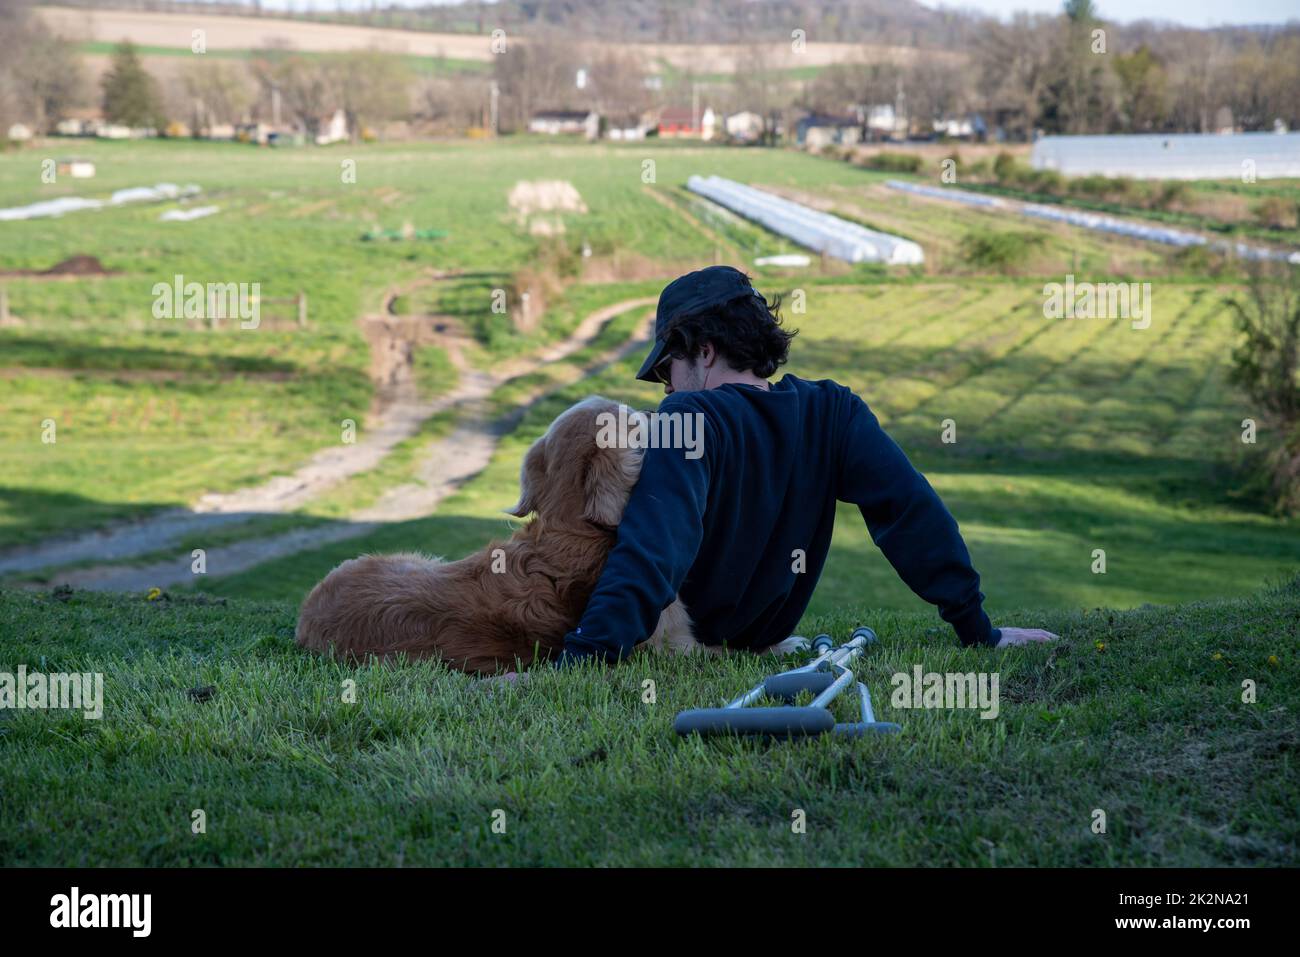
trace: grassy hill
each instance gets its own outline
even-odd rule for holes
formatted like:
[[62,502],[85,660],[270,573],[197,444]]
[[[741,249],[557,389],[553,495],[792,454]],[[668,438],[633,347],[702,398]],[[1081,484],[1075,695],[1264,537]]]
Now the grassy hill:
[[[611,670],[534,674],[531,685],[490,690],[431,664],[350,668],[304,655],[293,646],[294,605],[188,595],[0,592],[3,668],[103,673],[106,705],[100,721],[61,711],[0,711],[0,861],[8,865],[917,865],[1187,866],[1296,864],[1300,837],[1294,802],[1298,792],[1300,587],[1300,578],[1245,598],[1122,611],[1054,612],[1040,619],[1064,637],[1056,647],[963,651],[933,615],[847,607],[806,620],[805,635],[824,630],[843,640],[858,622],[873,625],[883,640],[862,668],[881,717],[904,725],[898,737],[782,743],[678,739],[670,728],[677,710],[718,704],[777,668],[777,661],[746,656],[710,661],[645,657]],[[971,711],[892,708],[892,674],[925,671],[998,673],[1001,710],[993,720]],[[206,816],[206,834],[191,832],[196,809]],[[1255,682],[1256,702],[1242,703],[1246,680]],[[799,809],[806,815],[806,834],[791,828]],[[341,700],[348,680],[355,682],[355,704]]]

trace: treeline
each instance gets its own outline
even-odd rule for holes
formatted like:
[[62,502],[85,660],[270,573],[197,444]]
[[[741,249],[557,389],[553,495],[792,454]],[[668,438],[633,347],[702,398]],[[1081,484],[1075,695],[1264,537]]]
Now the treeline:
[[[250,59],[173,58],[152,99],[134,91],[129,115],[185,124],[195,130],[218,124],[279,119],[312,135],[324,115],[342,108],[355,135],[393,120],[409,121],[431,131],[454,133],[491,125],[493,101],[499,131],[523,130],[535,109],[594,110],[611,121],[633,120],[648,107],[692,102],[725,113],[748,109],[790,132],[802,111],[847,115],[882,104],[894,109],[901,133],[932,137],[936,120],[979,116],[990,137],[999,131],[1010,139],[1030,139],[1036,130],[1054,133],[1210,132],[1225,129],[1268,130],[1278,122],[1300,129],[1300,26],[1264,30],[1206,31],[1116,27],[1099,20],[1089,0],[1069,0],[1060,15],[1021,15],[1006,23],[982,18],[961,51],[926,51],[840,63],[808,75],[773,64],[770,44],[755,38],[778,12],[766,3],[744,4],[746,38],[735,75],[719,80],[712,64],[668,71],[636,49],[538,29],[478,71],[415,72],[411,59],[370,51],[320,55],[276,48],[254,51]],[[110,119],[122,114],[108,88],[89,83],[74,48],[50,34],[27,0],[7,0],[0,11],[0,136],[16,121],[47,131],[67,109],[99,105]],[[608,9],[574,0],[566,4],[538,3],[526,9],[535,20],[549,10],[558,24],[577,9]],[[685,5],[656,2],[615,7],[695,16]],[[970,20],[963,14],[942,14],[953,30]],[[717,14],[736,5],[719,1],[697,7]],[[152,86],[146,77],[128,88],[136,91]],[[467,17],[478,5],[451,7]],[[926,23],[939,14],[919,8]],[[587,81],[580,89],[574,81],[580,70]]]
[[1168,132],[1210,132],[1223,129],[1268,130],[1279,120],[1291,128],[1300,127],[1300,26],[1233,34],[1218,31],[1142,30],[1119,29],[1098,20],[1090,0],[1069,0],[1060,16],[1018,16],[1006,24],[990,21],[973,42],[966,58],[917,57],[912,63],[849,63],[829,67],[810,83],[800,102],[808,108],[831,112],[842,111],[847,103],[898,103],[916,134],[935,118],[978,113],[1013,138],[1028,139],[1034,129],[1063,134]]
[[[789,42],[793,29],[802,29],[808,40],[907,46],[963,52],[973,47],[998,19],[969,9],[932,9],[912,0],[492,0],[429,4],[423,7],[397,6],[378,0],[356,10],[339,9],[331,0],[317,0],[313,8],[289,10],[252,0],[48,0],[60,6],[180,13],[193,12],[283,18],[435,32],[485,33],[499,27],[528,36],[553,35],[611,42],[701,43]],[[1205,31],[1140,21],[1123,26],[1125,50],[1152,44],[1157,35],[1172,39],[1187,33],[1211,33],[1230,49],[1248,43],[1268,28],[1229,25]],[[960,8],[960,0],[952,0],[951,7]]]

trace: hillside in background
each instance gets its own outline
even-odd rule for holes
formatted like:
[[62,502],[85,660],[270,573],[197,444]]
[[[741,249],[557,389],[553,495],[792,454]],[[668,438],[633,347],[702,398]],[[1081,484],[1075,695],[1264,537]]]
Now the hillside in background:
[[505,0],[492,3],[431,4],[423,8],[396,6],[386,9],[381,1],[373,11],[319,10],[294,14],[278,9],[261,10],[257,3],[192,3],[163,0],[69,0],[58,5],[79,9],[135,11],[152,14],[167,13],[258,16],[451,33],[486,33],[497,27],[530,35],[555,34],[619,42],[722,43],[759,39],[789,42],[791,22],[800,24],[810,39],[951,47],[964,42],[981,19],[977,14],[934,11],[912,0],[707,0],[685,3],[674,0]]

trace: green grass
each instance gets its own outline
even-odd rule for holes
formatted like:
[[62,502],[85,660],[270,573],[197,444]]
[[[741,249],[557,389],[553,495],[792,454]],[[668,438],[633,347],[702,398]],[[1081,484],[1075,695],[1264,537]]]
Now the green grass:
[[[883,640],[862,666],[881,718],[904,726],[896,737],[785,742],[679,740],[670,728],[677,710],[718,704],[786,663],[741,654],[723,661],[646,656],[612,669],[561,674],[538,670],[527,687],[487,690],[429,663],[350,668],[300,653],[293,645],[293,604],[123,595],[0,592],[1,668],[103,673],[105,710],[98,722],[68,711],[0,710],[0,861],[12,866],[338,865],[1113,866],[1295,865],[1300,831],[1295,818],[1300,581],[1245,598],[1129,611],[1054,612],[1041,621],[1064,636],[1057,647],[962,651],[931,616],[854,607],[805,619],[803,634],[826,630],[842,640],[856,623],[871,623]],[[924,671],[997,673],[1000,714],[988,721],[974,711],[894,709],[892,674]],[[190,831],[195,809],[206,812],[206,834]],[[211,700],[194,701],[187,689],[215,687]],[[1245,680],[1256,683],[1256,703],[1241,701]],[[1105,834],[1091,831],[1097,809],[1106,812]],[[806,834],[791,828],[798,810],[806,815]],[[342,701],[347,681],[355,681],[355,704]],[[847,700],[836,703],[840,720],[853,719]],[[498,809],[506,832],[491,829]]]
[[[642,159],[655,160],[656,188],[671,195],[703,164],[739,178],[761,177],[789,185],[856,182],[855,171],[796,153],[765,154],[676,143],[616,147],[522,137],[495,143],[379,144],[285,151],[182,140],[121,143],[79,140],[0,155],[0,207],[71,195],[105,197],[117,189],[161,182],[196,183],[220,213],[192,223],[159,224],[156,217],[175,203],[127,206],[8,225],[0,235],[0,270],[42,270],[74,255],[95,255],[113,275],[59,280],[0,275],[19,327],[0,328],[0,382],[6,414],[0,420],[0,547],[27,544],[54,533],[129,518],[288,472],[337,439],[342,418],[366,428],[370,411],[369,356],[356,319],[378,311],[384,293],[435,270],[467,272],[430,293],[418,292],[411,311],[438,309],[461,318],[483,345],[478,361],[489,363],[559,339],[582,317],[567,294],[527,336],[491,310],[492,293],[536,261],[544,244],[515,223],[505,198],[518,180],[571,179],[591,212],[567,217],[566,243],[632,252],[661,269],[664,279],[712,257],[715,245],[694,220],[646,194]],[[293,306],[266,306],[261,328],[212,331],[199,322],[153,317],[154,284],[185,281],[260,283],[263,298],[308,294],[309,328],[292,325]],[[81,154],[97,164],[96,178],[42,183],[41,162],[47,155]],[[438,242],[365,243],[360,236],[372,227],[399,228],[406,222],[450,231]],[[447,388],[446,363],[427,353],[419,358],[419,382],[432,394]],[[42,422],[55,420],[60,442],[42,444]],[[344,182],[343,165],[356,161],[356,183]],[[112,373],[171,373],[170,380]],[[606,302],[598,285],[588,299]],[[72,378],[48,370],[76,370]]]
[[[397,54],[398,58],[413,72],[419,75],[440,75],[464,73],[487,73],[491,68],[490,62],[455,58]],[[190,47],[145,46],[135,46],[135,52],[142,57],[190,57],[195,54]],[[214,49],[205,51],[205,57],[221,59],[249,60],[258,56],[261,51],[250,49]],[[105,55],[112,55],[119,45],[114,42],[88,41],[77,44],[77,50],[82,53]],[[334,54],[312,51],[296,51],[296,55],[308,59],[326,59]]]
[[[1230,321],[1221,304],[1223,290],[1173,282],[1154,286],[1151,328],[1135,331],[1126,320],[1044,320],[1040,284],[1019,280],[808,286],[806,313],[787,316],[798,330],[788,371],[808,379],[832,377],[856,389],[935,486],[961,524],[995,619],[1008,624],[1013,608],[1123,607],[1252,593],[1263,581],[1300,571],[1300,525],[1272,518],[1230,494],[1244,408],[1225,379]],[[567,405],[592,392],[648,409],[662,391],[632,379],[639,355],[596,375],[565,386],[535,406],[502,442],[488,468],[441,504],[436,517],[387,527],[380,532],[201,585],[222,595],[296,599],[338,562],[363,552],[414,549],[457,558],[510,531],[500,511],[517,500],[519,463],[528,445]],[[818,613],[866,600],[879,607],[913,610],[919,605],[871,542],[857,509],[841,505],[832,550],[811,607]],[[507,387],[497,396],[499,412],[511,408],[530,388],[559,374],[553,369]],[[1106,574],[1091,572],[1096,548],[1106,551]],[[943,421],[956,422],[956,444],[942,443]]]
[[[639,354],[590,375],[584,369],[634,334],[649,307],[621,313],[584,350],[500,386],[487,402],[498,416],[530,404],[483,471],[442,502],[434,515],[179,590],[154,603],[141,596],[0,591],[0,669],[103,672],[108,710],[101,723],[58,712],[0,711],[0,861],[9,864],[971,864],[1134,865],[1293,864],[1300,527],[1237,495],[1237,467],[1267,446],[1242,447],[1239,422],[1256,414],[1226,382],[1233,329],[1223,300],[1238,288],[1159,247],[1017,221],[1015,249],[971,256],[1001,224],[986,214],[890,192],[881,174],[792,152],[714,148],[688,142],[608,146],[522,137],[497,143],[379,144],[285,151],[189,142],[76,143],[100,169],[96,180],[40,184],[40,150],[0,155],[0,206],[166,181],[199,183],[220,214],[194,223],[157,224],[163,203],[8,225],[0,235],[0,270],[43,269],[74,254],[98,255],[113,276],[55,280],[0,275],[20,325],[0,329],[0,547],[23,545],[286,474],[338,440],[342,418],[369,427],[370,354],[357,322],[398,288],[397,313],[453,315],[473,335],[469,363],[485,369],[562,339],[596,308],[656,293],[673,275],[711,261],[720,238],[799,331],[787,371],[853,386],[936,487],[962,525],[996,624],[1049,627],[1064,636],[1056,649],[963,650],[880,557],[855,508],[841,507],[830,557],[800,632],[846,634],[864,622],[885,639],[866,669],[882,716],[905,724],[900,738],[792,744],[679,741],[670,732],[673,713],[729,698],[778,665],[775,661],[641,659],[608,673],[537,674],[530,686],[489,694],[430,664],[350,669],[302,655],[291,645],[297,602],[334,564],[363,552],[415,549],[455,559],[511,532],[521,455],[561,410],[592,392],[649,409],[663,392],[633,379]],[[690,173],[711,173],[808,195],[861,222],[921,241],[926,270],[830,267],[799,274],[748,267],[745,256],[788,247],[753,224],[721,216],[683,192]],[[180,552],[347,518],[416,476],[456,414],[434,415],[383,460],[290,514],[258,515],[178,542]],[[152,317],[152,286],[180,274],[193,281],[261,282],[263,297],[309,295],[309,327],[271,314],[257,331]],[[996,721],[965,712],[890,712],[889,676],[918,664],[931,671],[998,671],[1003,699]],[[492,292],[547,261],[575,270],[584,242],[596,263],[629,256],[631,278],[568,284],[526,335],[490,309]],[[1080,279],[1150,281],[1152,321],[1044,319],[1043,286],[1072,272]],[[570,179],[590,212],[566,217],[561,240],[538,240],[513,220],[505,196],[517,180]],[[432,345],[415,352],[416,384],[427,398],[455,387],[451,358]],[[449,230],[439,242],[362,243],[365,230],[406,224]],[[190,834],[193,809],[208,813],[208,834]],[[1240,703],[1244,679],[1258,683],[1259,704]],[[192,702],[186,689],[214,685],[212,701]],[[790,832],[794,809],[807,812],[808,834]],[[1096,808],[1109,818],[1105,837],[1089,830]],[[347,679],[357,681],[357,704],[339,700]],[[641,702],[644,679],[656,681],[657,703]],[[56,421],[58,442],[41,442],[45,419]],[[339,178],[347,159],[357,160],[355,185]],[[495,808],[506,812],[506,834],[490,829]],[[1106,574],[1093,574],[1095,550],[1106,551]]]

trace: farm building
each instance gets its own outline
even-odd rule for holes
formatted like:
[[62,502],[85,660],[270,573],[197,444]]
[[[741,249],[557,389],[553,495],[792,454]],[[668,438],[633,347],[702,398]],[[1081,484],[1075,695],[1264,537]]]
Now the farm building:
[[725,116],[724,121],[724,129],[729,138],[742,142],[754,142],[761,138],[764,130],[764,121],[761,115],[752,111],[741,111]]
[[717,117],[712,108],[696,110],[689,106],[668,106],[661,111],[658,122],[658,135],[662,137],[692,137],[709,140],[713,138],[717,125]]
[[599,115],[592,111],[548,110],[533,113],[529,121],[528,132],[552,135],[575,134],[585,135],[589,139],[595,139],[599,133]]
[[796,139],[799,144],[811,147],[821,147],[831,144],[848,145],[862,142],[862,122],[857,116],[834,116],[826,114],[811,113],[796,121]]
[[1052,170],[1071,176],[1096,175],[1142,179],[1252,179],[1300,177],[1300,134],[1259,132],[1222,135],[1210,134],[1165,134],[1074,136],[1050,136],[1039,139],[1033,146],[1031,161],[1034,168]]
[[346,117],[342,109],[337,109],[331,114],[325,114],[320,117],[318,123],[318,131],[315,139],[316,145],[326,145],[346,140],[349,136],[349,132]]
[[906,117],[899,114],[893,105],[886,103],[857,108],[859,115],[863,117],[867,137],[872,140],[893,139],[905,139],[908,132],[908,122]]
[[605,136],[612,140],[643,140],[656,127],[653,118],[647,115],[623,114],[605,117]]

